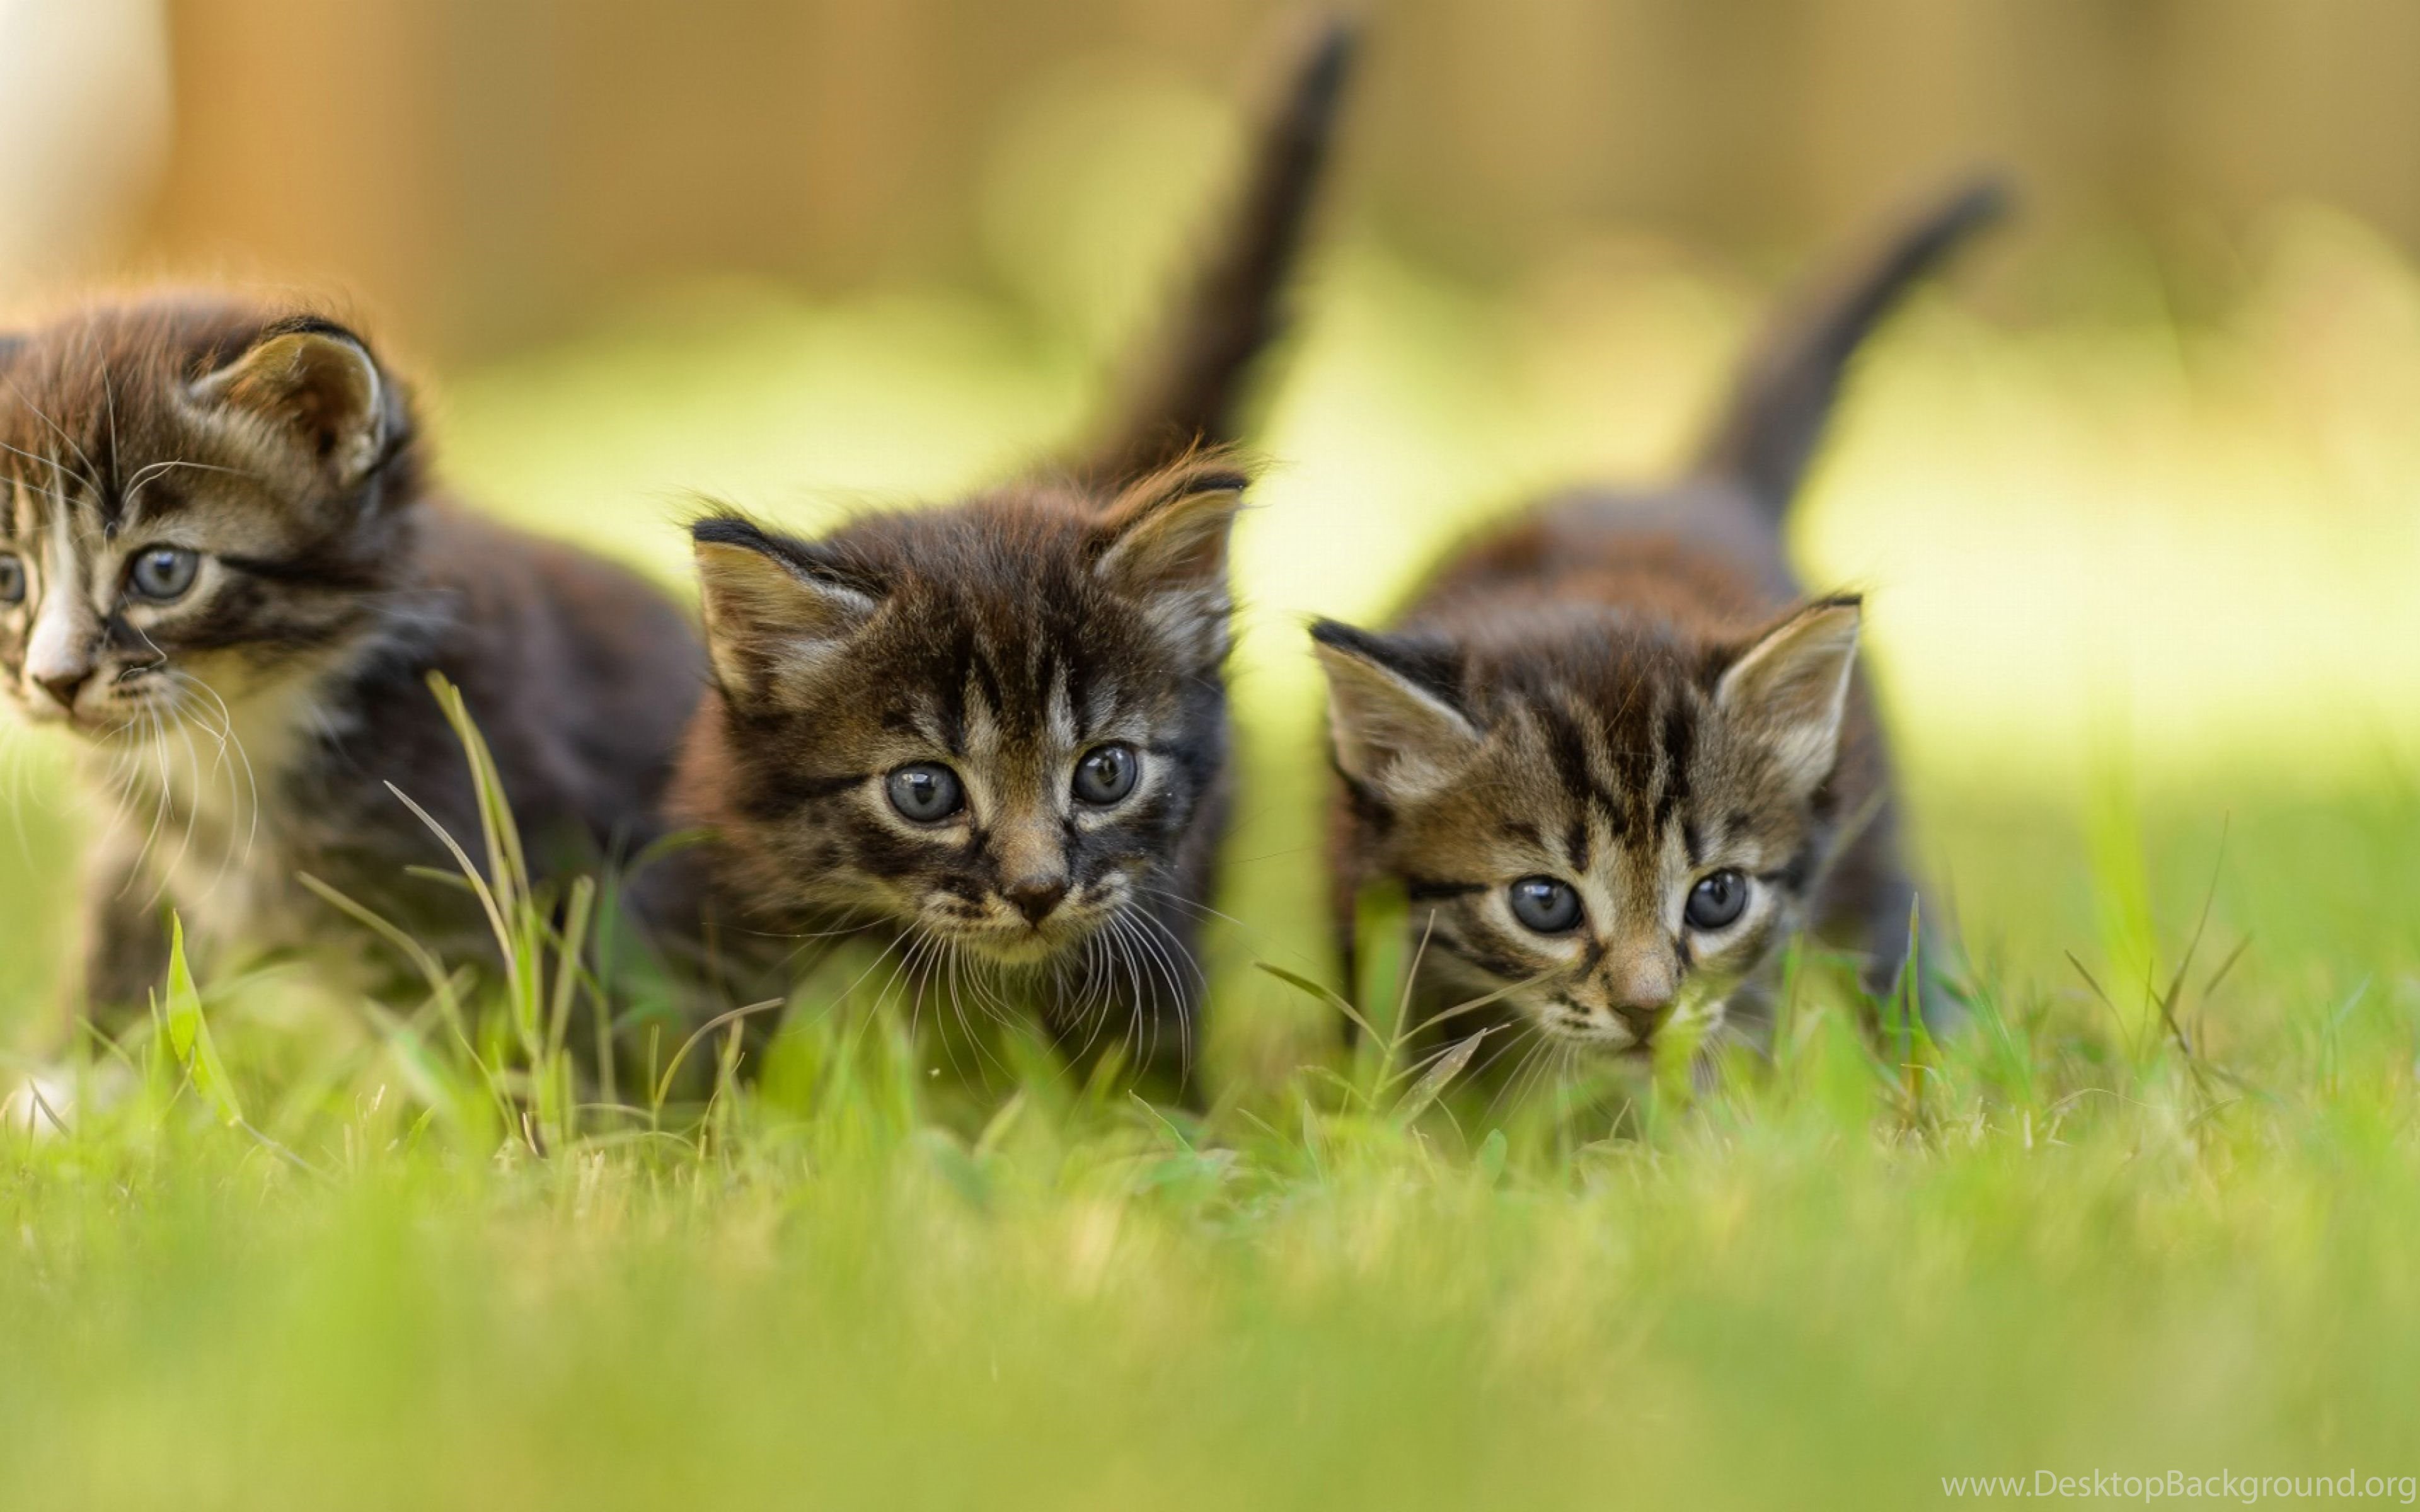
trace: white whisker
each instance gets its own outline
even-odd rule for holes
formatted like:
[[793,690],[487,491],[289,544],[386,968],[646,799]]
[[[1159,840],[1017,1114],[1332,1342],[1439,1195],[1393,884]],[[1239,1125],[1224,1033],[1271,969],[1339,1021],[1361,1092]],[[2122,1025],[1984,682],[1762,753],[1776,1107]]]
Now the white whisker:
[[[173,727],[184,748],[192,779],[192,795],[182,805],[183,831],[175,856],[161,871],[160,894],[164,895],[170,879],[180,870],[191,849],[195,827],[199,821],[198,796],[202,781],[198,751],[194,746],[186,720],[163,721],[163,730]],[[162,743],[164,758],[165,741],[163,733]]]
[[170,780],[168,771],[164,730],[157,711],[147,707],[142,711],[145,723],[145,739],[155,757],[158,781],[154,796],[154,814],[142,846],[138,852],[132,875],[140,875],[147,863],[165,819],[169,804]]
[[1140,910],[1141,922],[1159,933],[1165,944],[1153,943],[1154,953],[1164,963],[1173,1008],[1178,1023],[1181,1074],[1190,1075],[1195,1036],[1190,1006],[1196,995],[1180,978],[1180,962],[1185,972],[1189,972],[1200,992],[1206,994],[1208,983],[1206,976],[1185,945],[1165,923],[1146,910]]

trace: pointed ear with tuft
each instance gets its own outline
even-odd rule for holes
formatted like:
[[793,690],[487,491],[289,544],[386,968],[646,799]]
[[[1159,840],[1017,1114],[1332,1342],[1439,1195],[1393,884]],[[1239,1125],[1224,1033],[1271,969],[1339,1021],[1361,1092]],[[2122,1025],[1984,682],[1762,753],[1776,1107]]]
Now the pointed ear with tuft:
[[1415,799],[1442,790],[1467,767],[1483,744],[1484,736],[1464,709],[1455,689],[1458,656],[1450,647],[1380,636],[1332,621],[1315,621],[1310,632],[1330,688],[1330,728],[1336,764],[1347,779],[1386,799]]
[[375,469],[402,424],[399,396],[359,338],[331,323],[314,320],[290,323],[266,333],[231,363],[195,380],[191,391],[195,400],[248,418],[286,445],[296,447],[340,489],[359,484]]
[[1795,611],[1750,643],[1723,672],[1716,687],[1716,705],[1772,750],[1795,796],[1804,799],[1819,789],[1834,769],[1861,623],[1861,600],[1852,595],[1816,601]]
[[767,533],[752,522],[733,517],[715,517],[694,522],[691,530],[707,643],[717,676],[727,696],[743,701],[759,700],[787,677],[811,673],[824,664],[876,615],[881,603],[877,589],[817,561],[808,544]]
[[1149,475],[1123,491],[1101,522],[1094,575],[1119,592],[1142,602],[1155,625],[1187,657],[1208,665],[1224,656],[1228,646],[1231,600],[1228,579],[1229,540],[1250,475],[1229,460],[1191,460]]

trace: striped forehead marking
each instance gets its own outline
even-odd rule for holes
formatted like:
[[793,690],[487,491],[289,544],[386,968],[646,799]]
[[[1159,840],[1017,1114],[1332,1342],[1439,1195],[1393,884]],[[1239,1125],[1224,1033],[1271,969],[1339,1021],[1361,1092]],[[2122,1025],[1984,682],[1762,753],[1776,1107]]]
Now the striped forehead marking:
[[1562,845],[1573,865],[1584,869],[1594,850],[1600,829],[1614,844],[1635,848],[1669,831],[1690,797],[1689,769],[1697,740],[1697,713],[1682,691],[1652,690],[1645,699],[1635,695],[1609,717],[1600,717],[1579,701],[1559,695],[1535,703],[1536,726],[1551,764],[1574,808]]

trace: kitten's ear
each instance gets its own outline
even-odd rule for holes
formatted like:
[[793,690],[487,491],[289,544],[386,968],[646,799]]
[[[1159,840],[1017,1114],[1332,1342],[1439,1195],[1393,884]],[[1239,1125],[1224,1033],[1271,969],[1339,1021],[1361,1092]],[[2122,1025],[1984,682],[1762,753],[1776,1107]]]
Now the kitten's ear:
[[1228,546],[1249,474],[1230,460],[1213,457],[1189,460],[1148,476],[1125,490],[1101,522],[1094,574],[1121,593],[1143,602],[1155,624],[1186,656],[1207,664],[1226,654],[1231,600],[1228,583]]
[[1830,775],[1837,761],[1839,736],[1860,630],[1861,600],[1850,594],[1817,601],[1797,610],[1752,642],[1723,673],[1716,687],[1716,705],[1769,747],[1798,798],[1811,795]]
[[1347,779],[1386,797],[1415,798],[1440,790],[1464,770],[1484,742],[1482,734],[1461,706],[1455,691],[1457,658],[1449,648],[1378,636],[1334,621],[1319,620],[1311,628],[1314,648],[1329,684],[1331,737],[1337,765]]
[[341,489],[360,483],[377,466],[391,438],[401,428],[400,400],[360,339],[334,324],[311,318],[273,328],[229,363],[196,379],[190,392],[198,402],[249,417],[284,443],[296,446]]
[[873,617],[881,602],[870,585],[850,581],[814,561],[802,544],[770,535],[751,522],[728,516],[695,521],[691,529],[706,638],[716,673],[727,695],[756,698],[782,677],[816,670]]

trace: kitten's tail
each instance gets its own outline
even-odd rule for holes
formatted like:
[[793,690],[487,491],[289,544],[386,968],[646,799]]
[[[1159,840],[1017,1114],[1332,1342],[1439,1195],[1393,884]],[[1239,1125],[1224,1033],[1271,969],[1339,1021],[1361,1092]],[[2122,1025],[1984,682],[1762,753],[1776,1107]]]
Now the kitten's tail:
[[1968,181],[1944,199],[1932,204],[1809,301],[1786,313],[1751,349],[1735,381],[1731,398],[1698,455],[1695,473],[1743,486],[1776,520],[1787,511],[1820,442],[1847,365],[1861,344],[1917,281],[1939,267],[1966,239],[2003,217],[2009,207],[2009,193],[1999,178],[1988,177]]
[[1155,355],[1125,386],[1113,419],[1072,470],[1086,481],[1112,486],[1173,462],[1201,446],[1229,444],[1239,437],[1243,407],[1259,359],[1287,325],[1290,277],[1329,151],[1336,115],[1357,39],[1353,21],[1334,15],[1318,25],[1275,110],[1259,131],[1242,193],[1230,209],[1226,233],[1190,279],[1171,318],[1148,349]]

